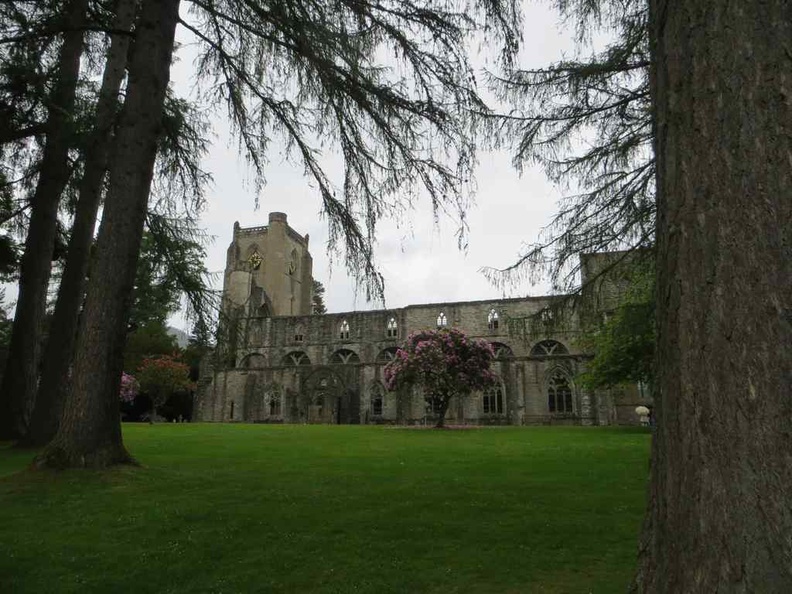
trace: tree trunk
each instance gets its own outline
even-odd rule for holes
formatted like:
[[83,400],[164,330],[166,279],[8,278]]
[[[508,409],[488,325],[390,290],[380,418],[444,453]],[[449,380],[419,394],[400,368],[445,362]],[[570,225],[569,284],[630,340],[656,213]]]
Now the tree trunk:
[[657,425],[653,446],[649,503],[633,590],[644,592],[792,593],[792,264],[792,72],[789,47],[792,36],[792,4],[784,0],[761,2],[723,2],[652,0],[652,35],[655,69],[652,80],[656,133],[658,216],[658,285]]
[[47,118],[47,132],[35,191],[31,201],[32,210],[21,268],[18,297],[5,371],[0,389],[0,439],[18,439],[25,434],[35,394],[40,354],[40,343],[53,250],[55,242],[58,204],[70,172],[67,158],[72,133],[71,118],[73,111],[83,45],[83,26],[89,0],[72,0],[68,5],[65,20],[68,30],[64,35],[58,59],[57,79],[50,97]]
[[450,401],[451,396],[441,396],[440,399],[440,409],[437,414],[437,420],[434,428],[440,429],[444,428],[446,414],[449,407]]
[[[28,431],[19,445],[37,447],[47,444],[56,434],[65,396],[69,383],[69,370],[73,357],[80,308],[85,290],[85,280],[89,265],[90,249],[111,143],[112,128],[117,110],[118,96],[125,73],[131,36],[113,33],[96,108],[96,121],[86,149],[84,174],[79,187],[79,196],[71,232],[66,262],[60,284],[42,364],[41,376]],[[131,31],[138,0],[117,0],[113,31]]]
[[56,436],[35,461],[36,466],[103,466],[131,461],[122,443],[119,413],[119,395],[126,327],[158,141],[162,126],[162,115],[178,16],[179,0],[144,0],[136,24],[126,97],[120,120],[110,167],[108,191],[99,232],[97,250],[81,322],[75,357],[72,384]]

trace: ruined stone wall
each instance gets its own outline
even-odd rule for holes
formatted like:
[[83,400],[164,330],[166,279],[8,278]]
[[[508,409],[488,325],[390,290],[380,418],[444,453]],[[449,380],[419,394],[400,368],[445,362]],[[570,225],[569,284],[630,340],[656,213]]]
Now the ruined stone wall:
[[[332,379],[322,419],[328,422],[397,423],[421,423],[427,420],[424,400],[420,392],[398,395],[384,390],[383,369],[395,348],[413,331],[437,327],[438,319],[444,319],[449,327],[459,327],[471,336],[493,342],[499,355],[493,367],[501,382],[503,408],[496,412],[485,412],[482,393],[451,404],[447,418],[450,423],[479,424],[599,424],[608,420],[595,405],[595,397],[577,386],[573,380],[584,364],[585,356],[576,345],[577,332],[568,331],[551,335],[537,334],[533,343],[514,339],[506,327],[507,318],[531,315],[546,309],[549,298],[528,298],[419,305],[389,310],[339,313],[314,316],[255,317],[245,320],[242,343],[237,351],[232,368],[216,373],[206,390],[211,405],[201,407],[202,420],[261,422],[311,422],[311,396],[317,389],[315,377],[321,376]],[[551,412],[548,405],[548,383],[556,372],[565,377],[573,397],[573,409],[565,413]],[[260,404],[269,392],[260,386],[277,387],[283,400],[279,411]],[[536,342],[553,341],[562,345],[559,352],[551,354],[536,350]],[[383,397],[381,412],[374,402],[378,394]]]
[[[529,331],[518,337],[508,329],[510,320],[520,320],[549,311],[556,297],[541,297],[413,305],[397,309],[310,315],[311,263],[307,240],[287,226],[285,214],[271,213],[269,226],[243,230],[235,225],[234,240],[229,250],[225,295],[234,318],[232,346],[200,380],[196,418],[207,421],[310,423],[431,423],[420,390],[392,394],[384,389],[383,370],[398,345],[412,332],[444,325],[461,329],[470,336],[491,341],[497,353],[493,368],[500,380],[500,406],[486,411],[483,393],[452,402],[446,417],[450,424],[606,424],[635,421],[629,411],[641,398],[632,391],[585,391],[574,382],[589,357],[577,344],[581,322],[577,314],[566,316],[562,323],[532,324]],[[596,286],[595,307],[604,307],[619,294],[621,276]],[[613,257],[583,256],[582,261],[584,281],[608,266]]]

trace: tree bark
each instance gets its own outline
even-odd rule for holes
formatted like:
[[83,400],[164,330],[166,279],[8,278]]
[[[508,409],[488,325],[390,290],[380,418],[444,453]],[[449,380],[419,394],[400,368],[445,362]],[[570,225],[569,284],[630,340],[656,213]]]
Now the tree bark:
[[444,428],[445,424],[445,418],[447,411],[449,407],[451,396],[449,395],[442,395],[440,403],[441,403],[441,407],[438,413],[435,428],[440,429]]
[[40,341],[56,231],[58,203],[69,176],[68,153],[72,133],[71,123],[82,52],[84,30],[88,0],[72,0],[68,5],[65,18],[69,30],[64,35],[58,59],[57,77],[49,102],[46,139],[33,198],[30,222],[22,260],[17,304],[5,371],[0,389],[0,439],[14,440],[24,436],[33,405],[40,357]]
[[[95,223],[111,145],[112,128],[116,117],[119,91],[125,74],[131,36],[115,33],[112,37],[97,103],[94,129],[91,133],[86,151],[84,173],[79,188],[79,196],[68,246],[68,253],[60,284],[42,364],[41,377],[28,430],[20,445],[36,447],[47,444],[56,434],[69,381],[69,371],[72,361],[80,308],[83,298]],[[117,0],[113,31],[131,31],[138,0]]]
[[702,0],[652,0],[652,31],[654,61],[652,84],[656,133],[658,214],[657,313],[658,330],[656,431],[653,443],[649,502],[633,590],[643,592],[792,593],[792,288],[792,55],[792,4],[784,0],[760,2],[706,2]]
[[34,465],[56,467],[89,466],[99,467],[132,461],[122,443],[118,397],[121,378],[126,327],[157,148],[157,143],[162,127],[162,117],[178,16],[179,0],[144,0],[136,24],[125,104],[122,111],[110,166],[109,186],[99,232],[96,259],[91,276],[76,349],[72,384],[56,436],[37,458]]

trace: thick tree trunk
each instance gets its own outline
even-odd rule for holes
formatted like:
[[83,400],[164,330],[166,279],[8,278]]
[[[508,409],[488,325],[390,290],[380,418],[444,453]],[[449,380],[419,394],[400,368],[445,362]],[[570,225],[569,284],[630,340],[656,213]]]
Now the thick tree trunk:
[[[117,111],[118,96],[125,73],[131,39],[130,35],[114,34],[111,41],[96,109],[95,125],[90,137],[86,151],[84,172],[79,189],[79,196],[71,232],[66,263],[61,280],[45,353],[42,363],[41,377],[28,430],[20,445],[29,446],[42,446],[49,442],[56,434],[66,392],[69,382],[69,371],[72,361],[80,308],[84,294],[93,234],[111,142],[112,129]],[[131,31],[138,0],[117,0],[113,31]]]
[[654,93],[658,187],[658,290],[657,427],[652,450],[650,497],[634,589],[643,592],[792,593],[792,254],[792,62],[789,49],[792,36],[792,4],[785,0],[758,2],[706,2],[702,0],[653,0]]
[[40,355],[40,341],[56,231],[58,203],[69,176],[68,153],[72,131],[71,125],[83,43],[82,25],[86,17],[88,0],[73,0],[68,4],[65,22],[69,28],[64,37],[58,60],[57,78],[50,97],[46,128],[47,132],[35,191],[31,201],[32,210],[21,268],[18,297],[7,361],[0,389],[0,439],[18,439],[25,434],[35,395]]
[[131,461],[122,443],[118,399],[122,369],[126,327],[158,140],[162,126],[162,115],[178,16],[179,0],[144,0],[135,26],[135,39],[129,71],[129,81],[110,166],[108,191],[98,238],[97,252],[81,322],[75,357],[72,384],[56,436],[35,461],[37,466],[103,466]]

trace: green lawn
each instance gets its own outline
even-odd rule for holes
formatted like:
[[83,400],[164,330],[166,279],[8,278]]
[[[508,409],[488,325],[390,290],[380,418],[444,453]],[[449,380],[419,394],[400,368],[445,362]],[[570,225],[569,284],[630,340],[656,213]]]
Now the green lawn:
[[125,443],[143,466],[109,471],[22,472],[32,453],[0,448],[0,593],[121,592],[446,593],[605,593],[626,591],[635,560],[636,542],[643,511],[650,435],[642,430],[606,428],[498,428],[440,431],[361,426],[163,425],[125,425]]

